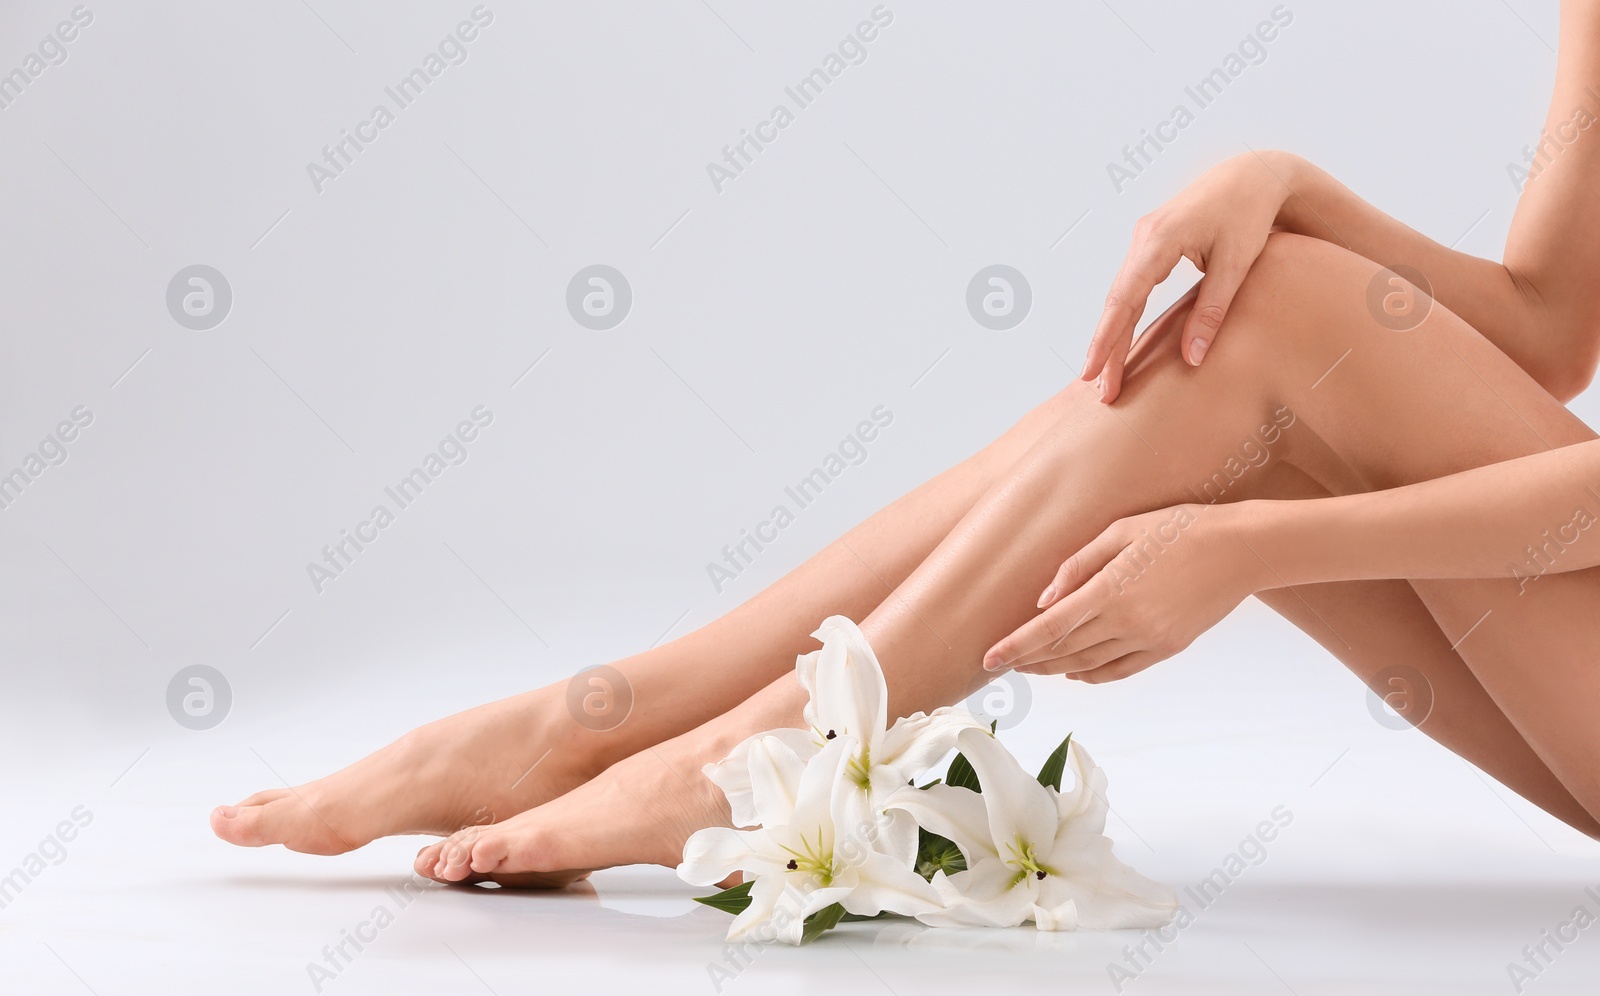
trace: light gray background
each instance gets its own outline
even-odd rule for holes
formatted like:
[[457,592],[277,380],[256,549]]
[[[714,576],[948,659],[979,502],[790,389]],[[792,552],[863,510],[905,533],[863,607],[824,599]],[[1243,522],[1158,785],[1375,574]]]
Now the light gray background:
[[[868,1],[773,5],[736,0],[530,5],[490,2],[494,23],[321,194],[305,170],[471,11],[473,3],[165,3],[90,2],[95,21],[0,117],[1,314],[0,472],[14,468],[78,404],[95,422],[0,518],[5,799],[0,874],[80,803],[96,816],[68,856],[0,915],[6,972],[27,992],[191,991],[229,977],[238,991],[309,992],[303,966],[406,871],[415,841],[391,841],[338,861],[225,848],[204,827],[210,805],[326,772],[434,716],[550,681],[684,632],[728,610],[878,506],[975,449],[1073,375],[1133,222],[1216,161],[1251,147],[1296,150],[1433,238],[1496,257],[1516,204],[1506,168],[1537,135],[1554,72],[1555,3],[1288,3],[1294,23],[1120,195],[1105,169],[1237,46],[1274,3],[888,3],[896,17],[854,65],[719,194],[704,171],[873,9]],[[1200,878],[1277,804],[1294,809],[1295,832],[1138,985],[1151,991],[1340,992],[1383,973],[1455,993],[1510,990],[1504,965],[1571,911],[1600,873],[1591,845],[1417,736],[1375,724],[1358,683],[1298,633],[1252,602],[1178,660],[1118,687],[1069,690],[1039,681],[1012,746],[1028,760],[1073,728],[1111,772],[1118,844],[1133,862],[1180,885]],[[701,993],[721,922],[662,871],[598,875],[596,895],[560,900],[436,893],[337,981],[347,991],[486,985],[498,993],[611,989],[638,971]],[[1129,937],[904,936],[867,925],[845,946],[766,955],[745,988],[920,992],[976,978],[1111,992],[1104,967]],[[320,596],[304,570],[478,404],[495,412],[464,465],[451,468]],[[879,404],[895,421],[736,581],[717,592],[705,570]],[[233,713],[215,731],[186,731],[165,710],[167,680],[193,663],[220,668],[233,686]],[[593,262],[618,267],[633,285],[633,311],[616,330],[589,332],[565,311],[567,281]],[[1033,285],[1033,311],[1015,330],[988,332],[965,311],[968,279],[995,262],[1018,267]],[[235,301],[223,325],[193,333],[165,311],[167,281],[194,262],[225,273]],[[20,63],[72,3],[0,7],[0,73]],[[1536,983],[1550,993],[1600,972],[1587,936]]]

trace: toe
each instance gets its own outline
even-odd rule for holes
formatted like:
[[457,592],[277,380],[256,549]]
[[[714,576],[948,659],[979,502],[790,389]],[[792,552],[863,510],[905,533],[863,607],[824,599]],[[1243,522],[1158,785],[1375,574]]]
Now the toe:
[[321,855],[337,855],[352,849],[354,845],[334,831],[331,825],[299,798],[290,793],[261,804],[217,807],[212,813],[210,821],[213,831],[219,838],[239,846],[253,847],[280,844],[298,852]]
[[499,868],[509,855],[509,848],[505,835],[499,832],[490,831],[483,834],[472,844],[470,854],[470,864],[472,871],[483,874],[492,872]]
[[214,833],[220,838],[237,846],[256,847],[283,842],[285,835],[285,813],[279,799],[267,803],[219,807],[212,812],[210,822]]
[[440,853],[435,869],[435,876],[445,881],[456,882],[462,881],[469,875],[473,840],[473,836],[470,832],[464,831],[453,836],[442,845]]
[[419,874],[428,878],[434,878],[443,844],[441,841],[424,846],[418,853],[414,862],[414,870]]
[[255,793],[236,805],[241,807],[262,805],[290,795],[290,791],[286,788],[278,788],[265,790]]

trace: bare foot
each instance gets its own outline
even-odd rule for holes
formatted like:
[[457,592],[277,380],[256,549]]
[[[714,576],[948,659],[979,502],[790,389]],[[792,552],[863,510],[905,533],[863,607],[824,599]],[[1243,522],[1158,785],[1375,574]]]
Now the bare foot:
[[298,787],[261,791],[234,806],[220,806],[211,813],[211,827],[220,839],[242,846],[281,844],[295,851],[324,855],[342,854],[386,835],[415,833],[450,834],[467,827],[503,820],[562,795],[605,768],[592,733],[575,725],[560,696],[547,688],[481,706],[420,727],[390,745],[333,774]]
[[503,886],[557,888],[587,876],[591,871],[623,864],[649,863],[677,867],[687,838],[697,830],[714,825],[731,826],[729,809],[721,792],[699,771],[709,758],[688,747],[684,737],[623,759],[589,782],[552,801],[496,824],[469,827],[419,852],[414,867],[419,874],[446,883],[494,882]]

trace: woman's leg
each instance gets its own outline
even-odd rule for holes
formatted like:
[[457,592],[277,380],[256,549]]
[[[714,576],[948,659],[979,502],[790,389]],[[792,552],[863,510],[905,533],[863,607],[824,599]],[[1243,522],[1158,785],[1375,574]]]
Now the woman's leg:
[[[1397,691],[1389,682],[1393,667],[1402,666],[1421,676],[1420,687],[1414,688],[1405,717],[1424,733],[1571,825],[1586,826],[1588,815],[1523,738],[1453,647],[1454,639],[1443,632],[1410,583],[1399,579],[1318,584],[1259,592],[1257,597],[1318,642],[1380,696]],[[1260,490],[1278,499],[1324,498],[1332,493],[1289,464],[1269,461],[1260,468],[1268,475]],[[1105,679],[1090,673],[1081,679],[1095,684]]]
[[616,762],[720,715],[789,670],[820,619],[835,611],[862,617],[905,579],[989,486],[1037,440],[1065,404],[1060,395],[1039,405],[990,445],[884,508],[765,590],[717,620],[674,641],[614,663],[632,690],[632,711],[615,729],[599,730],[579,722],[568,711],[565,682],[495,702],[419,727],[389,746],[325,778],[298,787],[269,790],[213,811],[211,826],[222,839],[245,846],[280,844],[308,853],[338,854],[390,834],[413,832],[448,834],[460,828],[504,819],[560,795]]
[[1416,721],[1418,729],[1561,820],[1594,835],[1600,828],[1523,737],[1487,691],[1408,582],[1396,580],[1315,585],[1260,593],[1263,601],[1314,638],[1380,696],[1396,690],[1382,682],[1388,669],[1400,665],[1417,672],[1425,683],[1410,702],[1424,713],[1405,717]]
[[[1438,307],[1418,329],[1401,334],[1384,329],[1366,311],[1366,289],[1378,266],[1325,243],[1275,235],[1230,311],[1229,327],[1201,369],[1187,368],[1161,340],[1181,323],[1181,315],[1160,324],[1132,364],[1128,386],[1114,408],[1100,406],[1077,384],[1060,418],[862,625],[885,667],[895,715],[956,701],[982,679],[979,662],[986,647],[1035,613],[1034,600],[1062,559],[1117,517],[1187,501],[1284,407],[1297,415],[1277,445],[1279,458],[1334,494],[1396,486],[1594,436],[1470,327]],[[675,863],[687,832],[726,817],[726,810],[698,768],[758,729],[798,725],[804,695],[787,675],[724,716],[617,766],[550,805],[423,850],[417,868],[456,879],[476,873],[508,874],[646,861]],[[1472,754],[1520,758],[1495,773],[1513,779],[1530,764],[1528,746],[1568,791],[1511,783],[1586,831],[1595,832],[1600,799],[1586,773],[1589,760],[1600,755],[1600,729],[1580,717],[1600,696],[1577,651],[1600,642],[1600,618],[1567,610],[1574,592],[1600,596],[1600,570],[1540,580],[1551,589],[1529,593],[1515,607],[1522,653],[1558,657],[1564,682],[1541,681],[1539,697],[1515,677],[1518,656],[1462,646],[1462,656],[1511,721],[1479,731],[1451,719]],[[1483,611],[1476,604],[1506,581],[1417,583],[1435,625],[1459,637]],[[1230,498],[1272,496],[1268,475],[1246,476]],[[1434,715],[1456,701],[1442,696]]]

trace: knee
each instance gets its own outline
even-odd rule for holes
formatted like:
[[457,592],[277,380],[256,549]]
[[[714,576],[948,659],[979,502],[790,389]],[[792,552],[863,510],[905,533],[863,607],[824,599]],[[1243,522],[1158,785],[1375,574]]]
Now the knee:
[[1379,268],[1362,257],[1326,241],[1285,233],[1272,233],[1235,296],[1222,327],[1229,348],[1238,353],[1257,355],[1298,347],[1320,332],[1318,317],[1337,313],[1350,303]]
[[[1351,267],[1364,259],[1323,241],[1286,233],[1272,233],[1228,307],[1202,369],[1213,370],[1253,367],[1310,335],[1308,317],[1323,305],[1332,285],[1363,279]],[[1188,366],[1178,354],[1178,340],[1195,304],[1196,289],[1192,289],[1170,309],[1150,324],[1129,355],[1127,367],[1130,374],[1161,376],[1154,372],[1171,368],[1168,375]]]
[[1369,301],[1369,288],[1384,268],[1345,248],[1325,241],[1286,233],[1272,233],[1231,303],[1203,367],[1271,390],[1271,385],[1292,386],[1326,368],[1346,350],[1367,337],[1394,338],[1394,331],[1384,326]]

